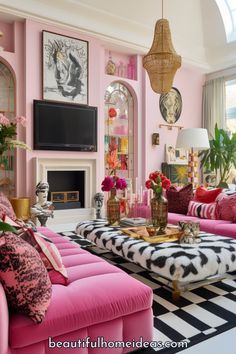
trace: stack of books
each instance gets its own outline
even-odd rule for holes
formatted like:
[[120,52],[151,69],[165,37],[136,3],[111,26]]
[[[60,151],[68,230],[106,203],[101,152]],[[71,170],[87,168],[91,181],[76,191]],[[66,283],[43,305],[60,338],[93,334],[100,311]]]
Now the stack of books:
[[146,219],[141,217],[135,217],[131,218],[125,218],[121,219],[120,224],[120,226],[138,226],[145,225],[146,223]]

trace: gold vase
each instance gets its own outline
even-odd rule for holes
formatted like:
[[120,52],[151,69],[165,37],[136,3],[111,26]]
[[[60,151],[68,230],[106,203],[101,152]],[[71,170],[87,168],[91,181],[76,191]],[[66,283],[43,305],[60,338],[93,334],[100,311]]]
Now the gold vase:
[[167,225],[168,221],[168,202],[166,198],[161,194],[157,195],[151,199],[151,213],[152,223],[154,227],[159,229],[157,234],[163,234],[165,233],[165,229]]
[[120,204],[118,199],[116,196],[116,189],[114,188],[111,189],[111,194],[107,202],[107,217],[108,223],[112,225],[115,224],[119,224],[120,220]]
[[10,201],[11,203],[17,218],[26,221],[24,220],[28,220],[30,216],[30,198],[22,197],[24,198],[11,198]]

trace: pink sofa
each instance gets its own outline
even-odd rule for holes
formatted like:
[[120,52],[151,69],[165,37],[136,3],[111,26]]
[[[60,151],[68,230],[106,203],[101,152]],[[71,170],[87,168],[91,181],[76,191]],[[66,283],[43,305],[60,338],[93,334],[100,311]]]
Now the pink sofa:
[[[205,231],[206,232],[229,237],[236,238],[236,223],[231,222],[233,221],[219,220],[201,219],[197,217],[189,216],[181,214],[173,213],[169,212],[168,215],[168,222],[171,224],[176,224],[181,220],[192,221],[199,222],[201,231]],[[132,216],[139,217],[144,217],[142,218],[150,217],[150,208],[149,208],[145,205],[140,205],[142,206],[138,206],[134,213],[130,213],[130,217],[134,217]]]
[[[75,345],[77,341],[88,338],[92,341],[100,340],[109,341],[130,341],[137,340],[150,341],[152,337],[153,320],[152,313],[152,289],[133,278],[118,268],[82,249],[77,245],[41,226],[39,230],[56,244],[60,252],[68,273],[69,281],[67,286],[59,285],[53,285],[52,299],[45,318],[41,324],[36,324],[26,316],[18,314],[13,314],[9,316],[6,298],[3,288],[0,283],[0,354],[23,354],[76,353],[82,354],[97,353],[124,353],[133,351],[138,348],[100,348],[92,349],[87,347],[83,348],[68,349],[69,343]],[[49,349],[49,336],[51,340]]]
[[231,221],[221,220],[217,220],[201,219],[197,217],[194,217],[181,214],[172,213],[168,213],[168,222],[172,224],[176,224],[181,220],[192,221],[199,222],[201,231],[205,231],[206,232],[224,236],[228,236],[234,238],[236,238],[236,223],[232,223]]

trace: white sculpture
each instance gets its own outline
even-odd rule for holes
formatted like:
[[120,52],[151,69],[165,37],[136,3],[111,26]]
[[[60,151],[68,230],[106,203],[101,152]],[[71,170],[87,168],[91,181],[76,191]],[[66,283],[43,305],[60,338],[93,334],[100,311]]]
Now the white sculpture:
[[53,217],[53,212],[54,208],[52,202],[51,202],[47,200],[49,188],[49,184],[46,182],[41,181],[37,184],[36,188],[35,193],[36,194],[38,199],[37,203],[32,206],[31,209],[31,214],[39,219],[41,226],[45,226],[47,218],[49,217]]

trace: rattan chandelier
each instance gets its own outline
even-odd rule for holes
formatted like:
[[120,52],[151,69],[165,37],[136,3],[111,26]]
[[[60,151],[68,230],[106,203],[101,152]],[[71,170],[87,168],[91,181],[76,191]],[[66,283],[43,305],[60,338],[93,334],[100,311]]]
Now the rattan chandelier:
[[154,37],[152,45],[149,51],[143,58],[143,67],[146,69],[149,76],[151,86],[154,92],[162,94],[169,92],[172,87],[173,80],[176,72],[181,65],[181,56],[178,55],[175,50],[172,43],[170,29],[168,20],[163,18],[163,0],[162,1],[162,19],[158,20],[155,26]]

